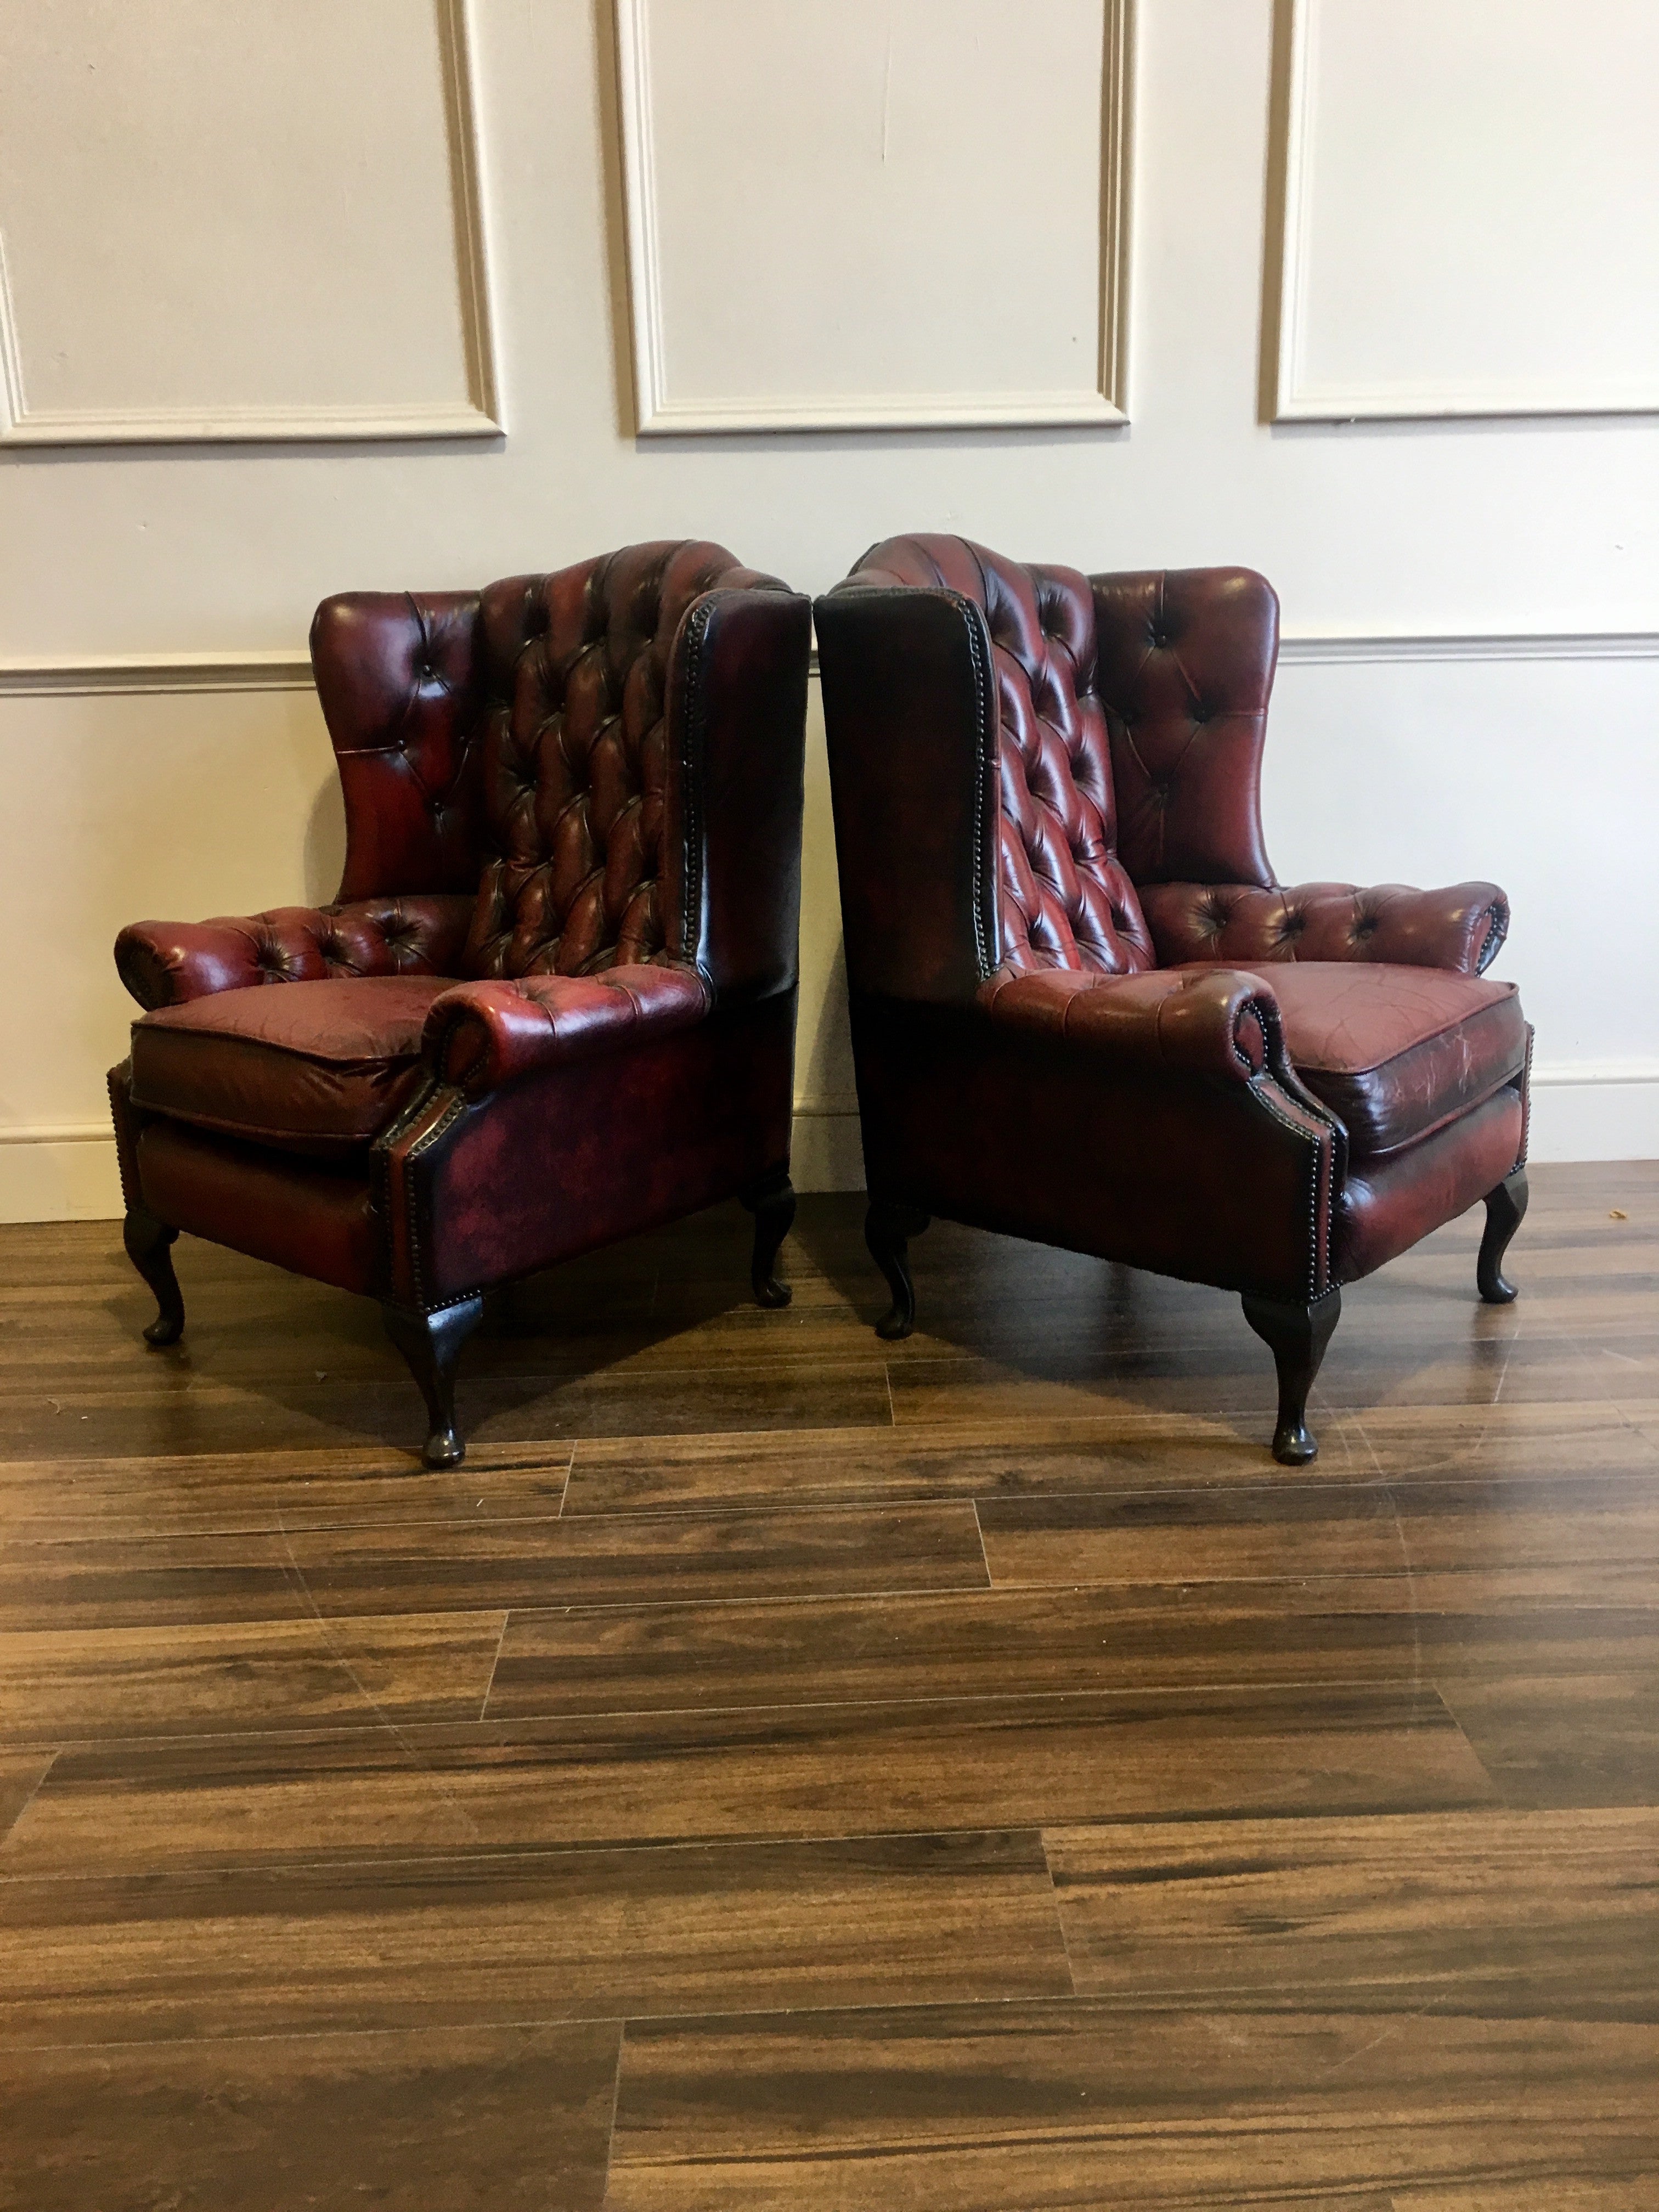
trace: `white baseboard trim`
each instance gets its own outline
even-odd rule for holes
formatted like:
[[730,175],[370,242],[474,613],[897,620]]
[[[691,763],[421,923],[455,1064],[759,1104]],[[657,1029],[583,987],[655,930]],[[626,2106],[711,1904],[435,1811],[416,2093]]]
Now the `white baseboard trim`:
[[118,1218],[124,1210],[112,1133],[107,1122],[0,1128],[0,1223]]
[[1539,1064],[1533,1070],[1529,1157],[1534,1163],[1615,1160],[1659,1158],[1659,1060],[1632,1060],[1621,1061]]
[[861,1136],[856,1100],[805,1098],[797,1101],[792,1128],[791,1175],[797,1192],[857,1192],[866,1188]]

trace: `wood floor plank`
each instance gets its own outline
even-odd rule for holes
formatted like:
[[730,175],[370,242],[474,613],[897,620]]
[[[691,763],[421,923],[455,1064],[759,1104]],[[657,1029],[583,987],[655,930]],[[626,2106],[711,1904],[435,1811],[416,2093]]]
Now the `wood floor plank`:
[[465,1467],[449,1474],[427,1471],[410,1450],[382,1446],[64,1461],[41,1458],[0,1466],[0,1541],[34,1541],[96,1536],[125,1540],[171,1534],[277,1532],[393,1521],[525,1518],[560,1513],[573,1447],[555,1442],[493,1446],[470,1442]]
[[1071,1984],[1047,1865],[1035,1832],[714,1848],[688,1846],[179,1875],[167,1880],[0,1882],[0,2033],[13,2041],[89,2041],[674,2012],[1021,1999],[1070,1995]]
[[1097,1415],[1020,1417],[1012,1422],[932,1420],[891,1431],[869,1428],[734,1436],[633,1437],[578,1440],[563,1510],[568,1516],[774,1502],[781,1492],[800,1504],[886,1499],[1014,1497],[1083,1491],[1182,1489],[1270,1481],[1282,1490],[1335,1480],[1561,1478],[1659,1475],[1659,1407],[1644,1428],[1620,1406],[1499,1401],[1495,1405],[1366,1408],[1361,1423],[1337,1410],[1322,1417],[1320,1459],[1305,1471],[1274,1468],[1261,1437],[1232,1419],[1122,1409]]
[[1491,1783],[1441,1701],[1430,1691],[1384,1685],[1023,1698],[337,1731],[236,1741],[216,1738],[64,1751],[0,1849],[0,1875],[149,1873],[191,1867],[289,1864],[307,1859],[377,1859],[657,1840],[785,1838],[1058,1825],[1114,1819],[1415,1809],[1489,1802]]
[[491,2205],[510,2212],[597,2212],[603,2198],[620,2028],[596,2024],[501,2027],[422,2034],[318,2035],[0,2053],[0,2105],[7,2112],[7,2155],[0,2166],[0,2207],[12,2212],[157,2212],[157,2208],[235,2208],[235,2212],[296,2212],[296,2207],[372,2204],[380,2212],[436,2212],[436,2208]]
[[514,1612],[506,1627],[486,1711],[492,1717],[1137,1689],[1304,1683],[1436,1681],[1443,1672],[1460,1680],[1659,1669],[1659,1607],[1540,1606],[1463,1573],[1166,1583],[1118,1583],[800,1601]]
[[[1228,1418],[1265,1445],[1272,1436],[1274,1403],[1272,1365],[1231,1352],[1208,1371],[1197,1371],[1173,1349],[1156,1352],[1136,1341],[1114,1358],[1082,1350],[1070,1361],[1032,1357],[1021,1364],[970,1353],[890,1359],[893,1416],[899,1427],[977,1420],[1001,1425],[1016,1419],[1159,1411]],[[1409,1405],[1476,1408],[1504,1398],[1524,1402],[1559,1402],[1578,1396],[1616,1413],[1620,1389],[1633,1396],[1638,1370],[1614,1367],[1565,1336],[1538,1340],[1518,1359],[1513,1324],[1507,1332],[1437,1346],[1421,1336],[1404,1350],[1362,1346],[1339,1358],[1344,1332],[1338,1333],[1310,1403],[1310,1423],[1317,1435],[1328,1426],[1332,1410],[1346,1412],[1362,1431],[1371,1408]],[[1361,1325],[1352,1319],[1345,1327],[1358,1336]]]
[[[281,1376],[252,1380],[245,1387],[184,1373],[170,1392],[137,1385],[103,1368],[98,1383],[0,1398],[0,1456],[108,1459],[128,1452],[141,1457],[401,1445],[416,1465],[425,1422],[418,1395],[405,1375],[356,1382]],[[458,1389],[458,1412],[466,1434],[485,1446],[652,1431],[667,1433],[889,1425],[890,1412],[884,1362],[860,1343],[848,1347],[844,1358],[787,1370],[764,1364],[704,1372],[693,1368],[645,1376],[603,1371],[568,1377],[474,1377],[464,1366]]]
[[0,1743],[53,1743],[100,1737],[126,1739],[362,1723],[376,1718],[405,1722],[472,1719],[480,1716],[506,1620],[504,1613],[455,1613],[351,1619],[169,1624],[161,1627],[10,1632],[0,1637]]
[[1117,2013],[1082,2000],[1065,2005],[631,2025],[625,2036],[606,2212],[808,2212],[833,2206],[839,2212],[989,2212],[1126,2205],[1168,2212],[1385,2197],[1418,2183],[1478,2188],[1494,2182],[1528,2188],[1540,2212],[1561,2183],[1659,2178],[1659,2032],[1646,2025],[1414,2017]]
[[1659,1804],[1659,1668],[1650,1653],[1629,1655],[1636,1662],[1601,1671],[1556,1669],[1541,1652],[1529,1667],[1523,1662],[1497,1674],[1474,1678],[1462,1669],[1447,1669],[1444,1691],[1506,1802],[1519,1807],[1592,1807]]
[[18,1750],[0,1748],[0,1841],[3,1838],[33,1796],[53,1761],[52,1750]]
[[1478,1207],[1352,1291],[1316,1397],[1321,1458],[1297,1472],[1271,1463],[1272,1365],[1231,1297],[941,1222],[915,1241],[919,1330],[884,1346],[858,1196],[805,1197],[784,1260],[794,1304],[763,1313],[747,1297],[749,1218],[732,1205],[571,1263],[494,1300],[461,1368],[468,1462],[446,1476],[420,1471],[421,1407],[371,1304],[184,1238],[186,1339],[161,1354],[137,1340],[150,1305],[109,1222],[0,1228],[0,2207],[599,2202],[622,2017],[632,2015],[607,2209],[1207,2208],[1316,2212],[1659,2212],[1659,1162],[1537,1170],[1506,1310],[1474,1297]]
[[777,1509],[690,1514],[345,1529],[293,1535],[285,1547],[312,1600],[322,1613],[358,1612],[366,1592],[386,1610],[403,1603],[422,1610],[434,1604],[529,1606],[575,1602],[635,1605],[756,1595],[776,1599],[824,1592],[983,1588],[988,1579],[975,1512],[963,1502],[843,1510]]
[[1637,1600],[1659,1593],[1659,1468],[1644,1475],[1524,1481],[1441,1480],[1425,1483],[1273,1485],[1186,1492],[1089,1494],[982,1501],[978,1511],[993,1583],[1000,1586],[1112,1580],[1166,1582],[1274,1577],[1466,1573],[1474,1587],[1520,1591],[1534,1599]]
[[456,1609],[465,1612],[585,1601],[609,1603],[884,1589],[985,1587],[987,1576],[975,1517],[969,1504],[888,1507],[865,1512],[760,1510],[678,1516],[413,1522],[249,1535],[78,1540],[0,1547],[0,1630],[178,1625]]
[[253,1534],[185,1538],[161,1537],[137,1543],[104,1540],[0,1547],[0,1634],[121,1627],[185,1626],[205,1621],[242,1622],[307,1620],[314,1613],[280,1534]]
[[1493,2015],[1659,2021],[1659,1808],[1578,1813],[1486,1810],[1361,1819],[1150,1823],[1046,1831],[1044,1838],[1078,1990],[1127,2006],[1158,2004],[1199,2011],[1454,2011]]
[[1659,2201],[1659,2177],[1650,2166],[1646,2172],[1620,2179],[1552,2178],[1545,2201],[1535,2181],[1513,2180],[1410,2187],[1393,2193],[1389,2212],[1534,2212],[1547,2200],[1550,2212],[1653,2212]]

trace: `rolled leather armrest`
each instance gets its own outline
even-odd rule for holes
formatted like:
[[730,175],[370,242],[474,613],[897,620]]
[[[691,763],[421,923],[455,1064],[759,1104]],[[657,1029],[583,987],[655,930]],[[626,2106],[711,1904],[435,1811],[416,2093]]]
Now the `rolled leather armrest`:
[[710,1010],[709,988],[698,971],[685,966],[624,964],[591,976],[532,975],[518,980],[467,982],[444,993],[433,1003],[425,1024],[422,1048],[427,1066],[438,1079],[476,1098],[529,1072],[604,1054],[651,1036],[669,1034],[690,1027]]
[[1480,973],[1492,963],[1507,934],[1510,910],[1506,894],[1492,883],[1475,881],[1431,890],[1389,884],[1369,888],[1332,882],[1266,889],[1240,884],[1172,883],[1140,888],[1142,908],[1162,964],[1206,961],[1251,966],[1275,962],[1358,960]]
[[1169,1068],[1242,1085],[1267,1072],[1301,1091],[1285,1061],[1277,1000],[1261,977],[1219,968],[1109,975],[1093,971],[1045,970],[988,981],[977,995],[980,1005],[997,1024],[1091,1048],[1122,1065]]
[[147,1012],[222,991],[269,983],[322,980],[332,975],[443,975],[459,969],[474,902],[471,895],[435,895],[363,899],[322,908],[285,908],[244,917],[222,917],[195,924],[141,921],[118,934],[114,949],[118,973],[132,996]]

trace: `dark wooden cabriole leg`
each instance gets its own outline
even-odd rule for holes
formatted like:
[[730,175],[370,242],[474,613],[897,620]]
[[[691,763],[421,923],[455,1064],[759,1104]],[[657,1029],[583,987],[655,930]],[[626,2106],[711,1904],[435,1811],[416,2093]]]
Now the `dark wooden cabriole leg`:
[[129,1259],[156,1297],[159,1310],[156,1319],[142,1331],[145,1340],[153,1346],[162,1347],[175,1344],[182,1334],[185,1320],[184,1304],[173,1267],[171,1249],[179,1233],[140,1207],[128,1210],[124,1222],[124,1243]]
[[787,1170],[767,1179],[764,1182],[742,1194],[742,1202],[756,1217],[750,1277],[754,1297],[762,1308],[778,1309],[790,1304],[793,1291],[774,1273],[779,1251],[794,1221],[797,1198]]
[[1341,1312],[1340,1288],[1334,1288],[1311,1303],[1279,1301],[1245,1294],[1241,1300],[1245,1320],[1274,1353],[1279,1388],[1278,1421],[1273,1444],[1273,1457],[1284,1465],[1304,1465],[1317,1456],[1318,1444],[1306,1426],[1306,1402]]
[[465,1447],[456,1425],[454,1409],[455,1371],[460,1351],[483,1316],[483,1303],[481,1295],[428,1314],[416,1312],[386,1303],[382,1305],[383,1320],[389,1338],[404,1357],[427,1404],[431,1428],[422,1455],[428,1468],[437,1469],[456,1467],[465,1459]]
[[867,1249],[888,1282],[893,1300],[890,1310],[876,1323],[876,1334],[886,1341],[907,1338],[914,1329],[915,1311],[914,1286],[908,1266],[908,1239],[927,1230],[931,1218],[917,1208],[900,1201],[878,1200],[871,1202],[866,1217],[865,1235]]
[[1481,1300],[1493,1304],[1509,1304],[1517,1296],[1517,1288],[1504,1277],[1501,1268],[1509,1245],[1525,1216],[1529,1194],[1525,1167],[1516,1169],[1485,1199],[1486,1218],[1477,1261],[1477,1285]]

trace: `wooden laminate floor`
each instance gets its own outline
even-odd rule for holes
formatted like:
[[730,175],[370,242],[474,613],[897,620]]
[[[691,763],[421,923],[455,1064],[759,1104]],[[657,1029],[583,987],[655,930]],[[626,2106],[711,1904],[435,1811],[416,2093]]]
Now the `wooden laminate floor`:
[[1035,2212],[1047,2207],[1294,2207],[1321,2212],[1626,2212],[1659,2206],[1659,1165],[1537,1169],[1508,1310],[1474,1301],[1474,1217],[1352,1292],[1316,1399],[1322,1455],[1305,1471],[1273,1465],[1271,1364],[1231,1297],[939,1224],[916,1245],[919,1333],[885,1347],[855,1199],[804,1200],[781,1315],[745,1303],[747,1221],[726,1209],[565,1269],[504,1299],[469,1352],[460,1399],[473,1449],[454,1474],[420,1472],[418,1403],[369,1306],[185,1239],[179,1255],[191,1326],[170,1353],[138,1342],[149,1308],[110,1224],[0,1230],[0,2198],[16,2212],[240,2212],[240,2208],[599,2208],[613,2212]]

